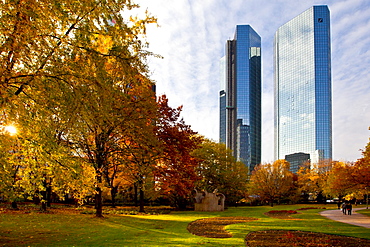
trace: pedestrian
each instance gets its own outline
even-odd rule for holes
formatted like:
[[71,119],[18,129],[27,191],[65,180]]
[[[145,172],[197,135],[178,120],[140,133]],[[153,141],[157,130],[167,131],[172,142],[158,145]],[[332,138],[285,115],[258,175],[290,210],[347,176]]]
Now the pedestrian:
[[343,214],[347,215],[346,214],[346,204],[344,201],[342,204],[342,210]]
[[338,199],[337,206],[340,211],[340,208],[341,204],[339,200]]
[[346,207],[348,214],[349,215],[351,215],[352,210],[352,206],[351,203],[348,203]]

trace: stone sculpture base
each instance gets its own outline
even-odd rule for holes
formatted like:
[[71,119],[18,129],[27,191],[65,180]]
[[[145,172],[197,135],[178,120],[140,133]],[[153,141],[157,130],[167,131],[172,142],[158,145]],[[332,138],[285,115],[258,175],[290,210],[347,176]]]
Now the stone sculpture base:
[[198,192],[196,190],[195,203],[195,211],[224,211],[224,206],[225,196],[222,194],[215,191],[212,193],[210,193],[206,191]]

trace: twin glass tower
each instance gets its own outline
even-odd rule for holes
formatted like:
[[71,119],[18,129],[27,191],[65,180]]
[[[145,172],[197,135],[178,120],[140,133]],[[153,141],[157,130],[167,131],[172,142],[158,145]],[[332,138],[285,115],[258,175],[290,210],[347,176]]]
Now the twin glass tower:
[[330,14],[327,6],[313,6],[278,29],[275,35],[274,44],[274,80],[275,116],[274,120],[275,132],[275,159],[285,159],[293,163],[299,163],[295,157],[306,155],[313,164],[325,159],[332,159],[332,109],[331,86],[331,53],[330,30]]
[[248,25],[237,25],[234,38],[233,40],[228,40],[226,46],[226,55],[221,60],[221,80],[220,103],[220,142],[225,143],[227,147],[233,150],[233,155],[240,161],[249,167],[251,172],[254,166],[261,162],[261,37]]
[[[287,159],[291,164],[291,170],[296,171],[301,163],[308,161],[316,163],[324,159],[332,159],[332,114],[331,81],[330,14],[327,6],[313,6],[278,29],[274,38],[274,94],[275,104],[274,113],[275,159]],[[255,165],[261,163],[261,37],[248,25],[237,25],[234,39],[227,41],[225,57],[221,58],[220,124],[220,142],[225,143],[228,148],[232,149],[236,158],[244,163],[252,171]]]

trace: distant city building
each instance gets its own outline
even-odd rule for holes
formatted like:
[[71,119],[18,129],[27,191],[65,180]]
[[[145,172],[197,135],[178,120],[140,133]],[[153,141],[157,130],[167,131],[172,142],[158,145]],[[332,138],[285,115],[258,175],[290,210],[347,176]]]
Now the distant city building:
[[312,164],[324,159],[332,159],[332,108],[331,85],[331,52],[330,29],[330,13],[327,6],[313,6],[279,28],[275,34],[274,43],[274,80],[275,116],[274,120],[275,132],[275,159],[283,159],[297,153],[309,154]]
[[220,113],[220,142],[225,143],[228,148],[232,149],[235,157],[249,167],[250,171],[254,170],[254,166],[261,162],[261,37],[254,31],[250,25],[237,25],[233,40],[228,40],[226,46],[226,55],[220,60],[221,70]]
[[310,162],[310,154],[302,153],[294,153],[296,154],[285,155],[285,160],[289,162],[290,164],[290,171],[294,173],[297,173],[301,167]]

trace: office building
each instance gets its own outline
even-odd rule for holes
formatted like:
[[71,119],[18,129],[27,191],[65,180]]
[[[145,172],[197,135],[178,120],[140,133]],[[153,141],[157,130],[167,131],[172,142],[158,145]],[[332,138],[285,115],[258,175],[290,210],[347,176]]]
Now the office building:
[[283,159],[297,153],[309,154],[311,163],[316,163],[324,159],[332,159],[332,109],[331,86],[331,53],[330,30],[330,13],[327,6],[313,6],[279,28],[274,36],[274,82],[275,114],[274,118],[275,136],[275,159]]
[[225,55],[221,60],[221,70],[220,113],[220,142],[225,143],[228,148],[232,149],[235,157],[249,167],[251,172],[255,165],[261,163],[261,37],[254,31],[250,25],[237,25],[233,40],[227,40]]
[[290,164],[290,171],[294,173],[297,173],[301,167],[303,167],[308,163],[310,162],[310,154],[302,153],[293,153],[295,154],[285,155],[285,160],[289,162]]

